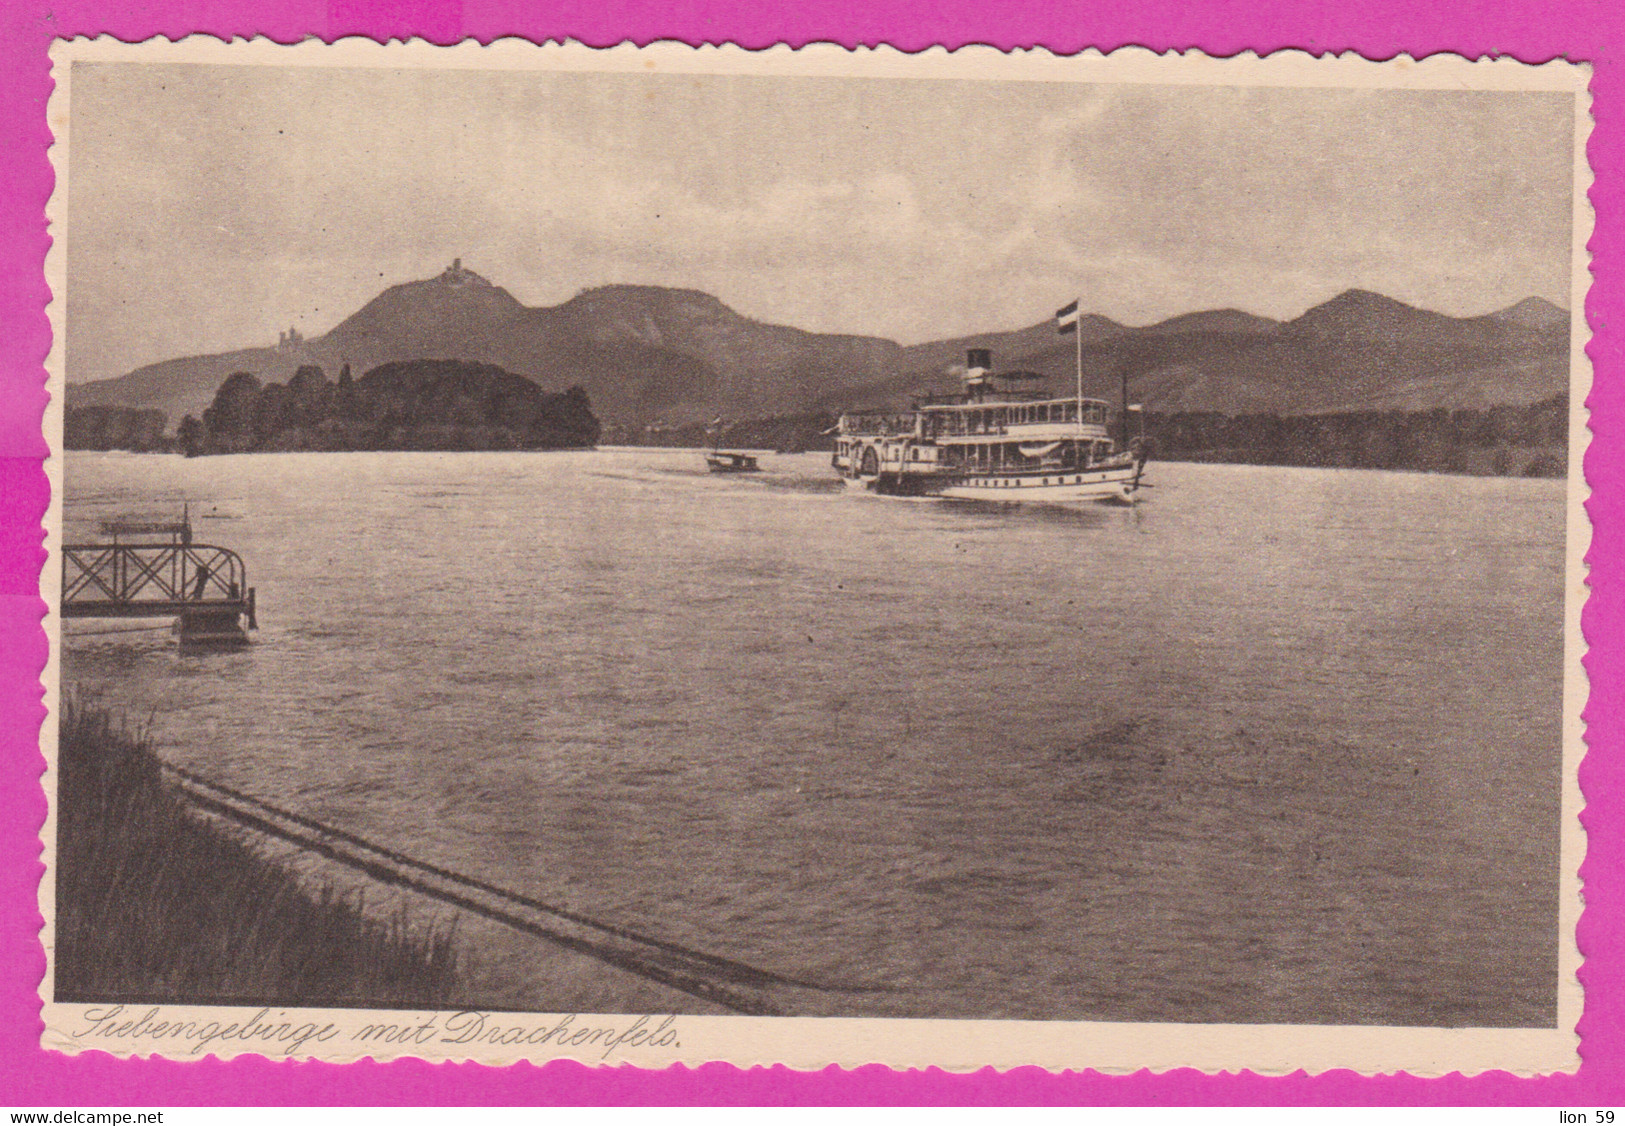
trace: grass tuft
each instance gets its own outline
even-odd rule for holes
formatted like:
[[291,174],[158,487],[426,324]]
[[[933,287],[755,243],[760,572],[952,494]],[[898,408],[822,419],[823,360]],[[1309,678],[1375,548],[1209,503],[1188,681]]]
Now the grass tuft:
[[453,1007],[458,985],[455,925],[415,925],[403,909],[379,922],[363,912],[361,895],[347,896],[327,882],[313,885],[264,855],[241,831],[194,813],[164,778],[148,727],[130,728],[105,709],[69,696],[61,709],[57,805],[58,821],[55,992],[56,1000],[436,1008]]

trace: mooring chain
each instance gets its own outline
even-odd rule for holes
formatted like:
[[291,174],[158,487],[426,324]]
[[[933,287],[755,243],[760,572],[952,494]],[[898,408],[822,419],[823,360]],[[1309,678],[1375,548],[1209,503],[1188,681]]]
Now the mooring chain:
[[[743,1013],[769,1014],[777,1011],[762,999],[741,996],[708,979],[716,976],[738,984],[856,992],[879,991],[865,986],[843,988],[820,985],[634,932],[416,859],[355,835],[275,806],[169,763],[163,767],[185,783],[189,797],[208,809],[362,871],[383,882],[408,887],[502,923],[590,955],[632,972]],[[658,951],[653,957],[673,960],[679,965],[672,967],[649,961],[649,957],[544,927],[450,889],[429,885],[399,868],[415,870],[436,879]],[[376,860],[351,854],[332,841],[374,854]],[[293,831],[267,820],[267,816],[298,826],[303,832]]]

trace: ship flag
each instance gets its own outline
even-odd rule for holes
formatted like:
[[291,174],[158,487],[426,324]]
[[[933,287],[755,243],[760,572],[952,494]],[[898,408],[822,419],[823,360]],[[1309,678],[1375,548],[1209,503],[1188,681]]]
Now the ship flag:
[[1056,312],[1056,318],[1058,333],[1063,335],[1077,332],[1079,301],[1075,300]]

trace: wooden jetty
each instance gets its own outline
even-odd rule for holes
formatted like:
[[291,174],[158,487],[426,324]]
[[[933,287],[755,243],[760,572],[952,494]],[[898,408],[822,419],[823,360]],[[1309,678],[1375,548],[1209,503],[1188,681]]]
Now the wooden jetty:
[[62,618],[173,617],[182,647],[231,648],[248,644],[246,629],[257,629],[255,589],[247,584],[246,566],[235,550],[193,542],[189,518],[185,513],[179,522],[112,520],[100,525],[106,541],[63,545]]

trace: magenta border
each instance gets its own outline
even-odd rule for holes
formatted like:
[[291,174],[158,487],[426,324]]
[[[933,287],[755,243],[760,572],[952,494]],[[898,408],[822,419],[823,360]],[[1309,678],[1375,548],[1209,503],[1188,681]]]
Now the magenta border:
[[[435,1105],[440,1104],[1390,1104],[1603,1106],[1625,1102],[1625,911],[1622,906],[1625,751],[1625,603],[1620,582],[1625,553],[1625,384],[1621,384],[1625,285],[1618,266],[1625,237],[1625,136],[1624,7],[1608,0],[1348,0],[1332,5],[1304,0],[1130,0],[1091,7],[989,0],[556,0],[538,11],[522,0],[156,0],[130,6],[109,0],[8,0],[0,5],[0,148],[8,190],[0,193],[0,741],[0,993],[0,1105],[48,1107],[279,1104]],[[47,347],[44,207],[52,185],[44,108],[50,89],[46,50],[52,37],[109,33],[130,40],[194,32],[294,40],[310,36],[426,37],[441,43],[468,37],[576,38],[593,45],[667,38],[690,42],[890,44],[906,50],[987,42],[1004,49],[1041,45],[1062,52],[1136,44],[1158,50],[1197,48],[1214,55],[1293,48],[1386,58],[1398,53],[1508,54],[1530,63],[1564,56],[1594,63],[1595,283],[1586,307],[1594,333],[1593,441],[1586,462],[1594,529],[1590,599],[1584,617],[1593,689],[1587,712],[1591,752],[1580,770],[1591,846],[1583,870],[1587,907],[1579,929],[1586,997],[1579,1075],[1520,1080],[1505,1073],[1423,1080],[1408,1077],[1205,1075],[1188,1071],[1115,1077],[1025,1069],[954,1076],[938,1071],[737,1069],[724,1065],[650,1072],[627,1067],[593,1070],[573,1063],[499,1068],[406,1061],[339,1066],[311,1063],[118,1061],[100,1052],[73,1058],[41,1051],[36,986],[45,964],[37,942],[38,829],[44,816],[37,742],[45,645],[36,582],[44,554],[39,523],[47,502],[40,423]]]

